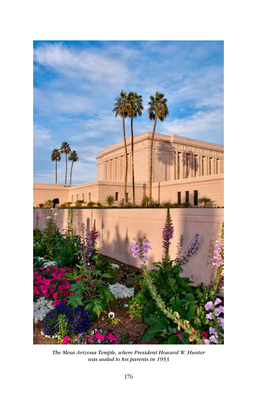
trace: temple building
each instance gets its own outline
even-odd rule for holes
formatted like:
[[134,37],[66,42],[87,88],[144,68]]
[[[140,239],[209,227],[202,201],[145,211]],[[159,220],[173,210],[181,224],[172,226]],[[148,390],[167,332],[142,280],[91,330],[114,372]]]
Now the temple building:
[[[214,206],[224,206],[224,146],[183,137],[174,134],[166,135],[156,133],[154,138],[153,157],[153,181],[152,190],[153,200],[162,203],[180,204],[188,202],[192,205],[198,205],[198,199],[203,197],[212,199]],[[97,156],[97,181],[75,186],[65,186],[61,184],[34,183],[34,208],[49,199],[59,198],[60,203],[69,202],[73,203],[79,200],[98,202],[105,205],[107,196],[112,195],[116,201],[114,205],[118,206],[124,197],[125,163],[124,141],[121,141],[100,151]],[[140,205],[144,196],[148,196],[150,168],[151,138],[152,132],[146,132],[134,138],[134,159],[135,191],[136,205]],[[128,179],[127,188],[128,198],[132,203],[132,169],[131,138],[127,138],[128,162]]]

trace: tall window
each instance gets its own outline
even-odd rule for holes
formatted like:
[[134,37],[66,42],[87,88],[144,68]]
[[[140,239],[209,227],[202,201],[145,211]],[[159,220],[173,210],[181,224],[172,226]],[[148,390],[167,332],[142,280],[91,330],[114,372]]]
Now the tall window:
[[129,193],[126,193],[126,200],[128,203],[129,197]]
[[181,192],[179,192],[177,193],[178,197],[178,204],[181,204]]
[[115,201],[118,201],[118,192],[115,192]]
[[190,177],[189,176],[189,159],[190,159],[189,155],[186,154],[186,178]]
[[204,169],[205,157],[202,157],[202,176],[204,176]]
[[185,202],[188,203],[189,203],[189,191],[186,191],[185,194]]
[[194,206],[198,206],[198,190],[194,190]]
[[211,157],[209,160],[209,175],[211,175]]
[[180,177],[180,154],[177,155],[178,166],[178,170],[177,179],[181,178]]
[[218,167],[219,161],[217,158],[216,163],[216,174],[220,173],[218,171]]

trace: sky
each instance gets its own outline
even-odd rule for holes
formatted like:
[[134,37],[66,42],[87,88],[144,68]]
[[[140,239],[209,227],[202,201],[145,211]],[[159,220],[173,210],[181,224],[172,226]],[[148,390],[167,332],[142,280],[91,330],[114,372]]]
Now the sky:
[[[33,78],[34,84],[33,98],[34,104],[34,182],[55,183],[55,162],[50,161],[52,150],[60,147],[62,142],[67,142],[77,153],[80,160],[73,165],[72,185],[81,184],[97,180],[97,153],[107,147],[123,139],[122,119],[113,113],[114,104],[122,89],[127,93],[131,91],[143,96],[144,113],[134,121],[134,132],[135,136],[153,129],[153,121],[149,120],[147,111],[149,99],[157,91],[163,93],[167,101],[169,114],[165,120],[157,123],[156,133],[177,135],[224,145],[224,41],[34,41],[33,48],[34,74]],[[58,183],[65,183],[65,154],[62,154],[58,167]],[[130,137],[130,121],[126,119],[126,136]],[[71,164],[68,161],[68,184]]]

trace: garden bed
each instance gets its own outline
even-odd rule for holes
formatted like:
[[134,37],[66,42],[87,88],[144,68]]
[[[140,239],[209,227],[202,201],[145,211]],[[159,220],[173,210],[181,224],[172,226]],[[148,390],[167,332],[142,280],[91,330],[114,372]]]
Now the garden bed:
[[[111,303],[111,309],[120,320],[120,322],[116,324],[109,324],[107,321],[107,314],[103,314],[92,324],[91,330],[99,329],[107,331],[112,333],[119,338],[123,335],[127,334],[131,334],[131,336],[137,340],[141,339],[145,331],[148,327],[144,322],[143,318],[135,318],[126,308],[122,308],[118,307],[119,303],[118,301]],[[57,339],[47,337],[41,333],[41,327],[40,323],[33,323],[33,344],[58,344]],[[69,337],[68,344],[74,344],[77,340],[77,336],[73,337]],[[148,344],[157,344],[157,341],[154,337]],[[127,299],[122,300],[125,304],[128,302]]]
[[[135,340],[140,340],[148,327],[144,322],[143,318],[134,317],[134,316],[125,305],[129,306],[129,297],[121,300],[117,300],[110,303],[110,309],[120,321],[116,324],[109,324],[107,313],[102,313],[92,325],[90,330],[102,330],[114,334],[118,339],[127,334],[129,334]],[[122,269],[116,276],[115,281],[121,284],[133,283],[134,288],[137,290],[138,286],[134,284],[134,276],[138,276],[142,275],[142,270],[133,266],[125,264],[119,261],[106,256],[101,256],[105,259],[110,260],[121,267]],[[55,338],[46,337],[42,332],[41,323],[33,323],[33,344],[59,344],[58,340]],[[76,344],[78,336],[69,337],[68,344]],[[154,338],[147,344],[158,344],[157,340]]]
[[135,243],[130,244],[132,257],[138,258],[139,268],[125,264],[102,255],[96,241],[98,234],[95,224],[90,232],[82,223],[80,235],[74,235],[72,226],[73,222],[73,211],[68,211],[67,223],[68,227],[63,235],[59,232],[56,221],[57,212],[53,211],[46,219],[46,228],[42,231],[34,230],[34,299],[33,344],[40,344],[194,344],[221,344],[224,340],[224,314],[223,297],[219,298],[219,293],[224,281],[224,230],[222,226],[221,241],[216,241],[212,266],[216,267],[215,281],[209,286],[202,284],[194,286],[190,278],[182,276],[183,268],[199,248],[200,235],[195,233],[187,249],[183,249],[185,236],[181,236],[176,257],[171,259],[169,250],[174,229],[168,208],[166,220],[162,235],[162,245],[164,249],[164,255],[161,262],[153,263],[156,268],[148,272],[146,264],[151,242],[145,238],[135,238]]

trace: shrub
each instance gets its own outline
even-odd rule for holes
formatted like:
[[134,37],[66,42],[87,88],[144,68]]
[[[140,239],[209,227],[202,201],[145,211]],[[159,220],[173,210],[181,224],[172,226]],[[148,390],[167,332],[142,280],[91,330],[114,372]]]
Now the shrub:
[[53,201],[51,200],[47,200],[46,202],[45,200],[44,207],[47,208],[52,208],[53,204]]
[[58,246],[56,255],[56,259],[61,263],[59,264],[70,267],[73,267],[79,263],[77,251],[80,239],[79,236],[72,236],[66,235],[65,237],[60,239],[58,242]]
[[150,200],[150,198],[149,197],[145,195],[142,200],[141,205],[141,207],[145,208],[149,206]]
[[113,196],[112,195],[108,195],[106,199],[106,201],[109,207],[112,207],[114,202],[115,202],[115,200]]
[[109,310],[110,308],[110,302],[115,300],[114,296],[110,291],[106,282],[107,274],[104,274],[93,266],[92,265],[88,266],[85,264],[81,267],[79,272],[74,270],[73,274],[68,277],[71,282],[76,281],[71,286],[70,290],[71,294],[68,300],[68,304],[75,308],[80,305],[85,307],[85,310],[89,310],[92,316],[92,320],[96,319],[100,315],[102,311]]
[[85,202],[84,200],[77,200],[75,203],[75,207],[82,207]]
[[212,206],[212,205],[214,201],[213,201],[209,198],[204,197],[199,199],[198,200],[199,203],[203,203],[204,205],[204,207]]
[[89,201],[87,205],[89,208],[96,206],[96,203],[92,201]]

